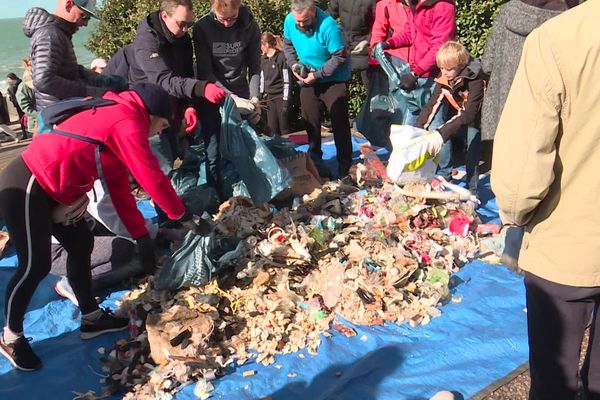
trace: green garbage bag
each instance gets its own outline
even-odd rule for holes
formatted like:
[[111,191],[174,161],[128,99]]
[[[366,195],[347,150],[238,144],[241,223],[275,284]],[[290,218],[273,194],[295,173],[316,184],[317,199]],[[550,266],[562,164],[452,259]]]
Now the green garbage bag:
[[363,135],[372,144],[376,146],[391,148],[390,135],[390,128],[391,124],[405,125],[410,115],[418,114],[433,92],[434,84],[433,80],[420,79],[418,87],[411,91],[406,91],[400,88],[400,76],[410,72],[410,67],[405,61],[385,53],[378,44],[373,50],[373,57],[377,59],[383,72],[376,73],[372,79],[372,85],[362,106],[354,121],[354,128]]
[[221,154],[223,158],[232,163],[244,184],[254,204],[259,206],[269,201],[292,184],[292,178],[286,168],[281,165],[247,121],[242,119],[233,100],[228,96],[221,108],[222,123],[221,130]]
[[214,258],[215,246],[215,235],[213,229],[199,229],[201,225],[197,224],[197,229],[192,230],[186,235],[180,248],[172,254],[161,270],[157,280],[157,289],[162,290],[176,290],[184,287],[199,286],[203,285],[210,281],[213,274],[217,272],[218,266]]

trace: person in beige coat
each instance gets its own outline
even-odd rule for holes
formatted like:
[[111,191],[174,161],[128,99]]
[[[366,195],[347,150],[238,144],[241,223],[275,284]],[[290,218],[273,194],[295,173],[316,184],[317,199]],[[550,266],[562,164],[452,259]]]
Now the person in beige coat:
[[586,360],[580,374],[587,399],[600,399],[600,321],[597,317],[600,300],[600,213],[597,208],[600,198],[600,83],[597,76],[600,69],[600,0],[590,0],[546,22],[527,37],[516,74],[496,132],[491,179],[503,223],[526,227],[518,264],[525,274],[531,377],[530,399],[574,399],[578,382],[577,377],[580,348],[586,327],[592,321]]

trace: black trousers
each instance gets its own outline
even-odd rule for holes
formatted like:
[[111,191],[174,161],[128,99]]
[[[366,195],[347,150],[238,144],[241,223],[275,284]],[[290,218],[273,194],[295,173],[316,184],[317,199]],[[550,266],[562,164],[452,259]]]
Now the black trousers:
[[300,90],[300,98],[302,110],[302,117],[305,121],[309,142],[309,154],[315,162],[320,163],[322,159],[321,140],[321,122],[320,101],[324,104],[330,114],[337,155],[339,177],[347,174],[352,162],[352,147],[350,125],[348,115],[348,95],[347,82],[324,82],[310,85],[302,86]]
[[204,99],[199,99],[196,104],[196,108],[201,129],[201,137],[204,143],[207,161],[206,164],[206,175],[208,185],[219,191],[222,184],[221,179],[220,162],[221,164],[220,143],[221,120],[220,105],[213,104]]
[[51,269],[51,235],[55,236],[68,253],[67,266],[67,276],[77,298],[82,313],[87,314],[99,308],[92,292],[90,258],[93,246],[93,236],[84,218],[70,226],[52,223],[51,211],[57,204],[41,187],[23,161],[20,155],[8,165],[0,178],[0,212],[4,218],[11,241],[15,247],[18,258],[18,267],[7,287],[4,308],[6,322],[10,330],[16,333],[23,332],[23,319],[30,301],[38,285]]
[[545,280],[530,273],[526,273],[525,277],[530,355],[530,364],[531,384],[529,400],[561,400],[574,399],[577,391],[580,348],[586,327],[592,317],[589,343],[584,364],[580,373],[587,400],[600,399],[600,339],[599,335],[600,321],[597,317],[598,307],[600,303],[600,287],[575,287],[558,284]]
[[270,136],[275,136],[286,135],[290,133],[288,118],[288,101],[283,99],[281,94],[274,95],[272,94],[267,94],[266,102],[267,110],[267,122],[268,132]]

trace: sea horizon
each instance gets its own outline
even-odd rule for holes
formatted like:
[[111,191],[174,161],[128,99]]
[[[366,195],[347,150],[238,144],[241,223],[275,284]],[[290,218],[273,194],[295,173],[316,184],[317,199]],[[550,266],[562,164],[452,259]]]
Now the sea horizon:
[[[0,18],[3,23],[0,26],[0,35],[3,39],[0,42],[0,90],[4,96],[8,86],[6,77],[9,72],[13,72],[20,78],[22,78],[23,72],[22,62],[23,58],[29,55],[29,40],[23,32],[22,27],[23,16],[18,18]],[[89,24],[92,26],[83,27],[73,35],[73,45],[79,64],[88,68],[95,55],[84,46],[88,40],[92,32],[97,28],[97,24]]]

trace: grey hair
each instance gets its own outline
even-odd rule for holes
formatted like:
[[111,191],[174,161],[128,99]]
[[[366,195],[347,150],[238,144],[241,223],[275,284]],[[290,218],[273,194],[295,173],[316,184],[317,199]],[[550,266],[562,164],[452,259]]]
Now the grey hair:
[[314,6],[314,0],[291,0],[291,10],[295,12],[301,12]]

